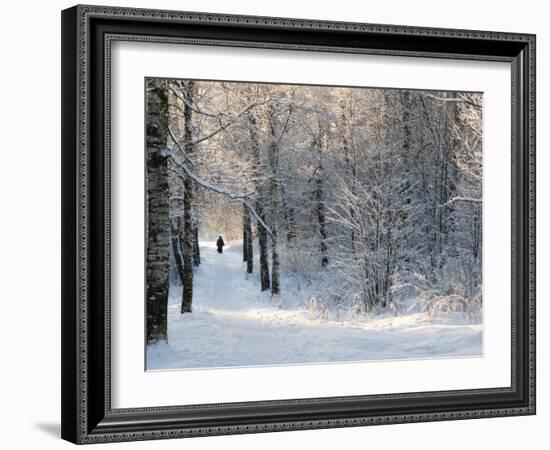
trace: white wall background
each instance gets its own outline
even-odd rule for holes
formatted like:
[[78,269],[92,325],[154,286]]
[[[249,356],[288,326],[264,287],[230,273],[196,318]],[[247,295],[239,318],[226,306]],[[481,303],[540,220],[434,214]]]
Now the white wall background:
[[[67,448],[71,445],[59,439],[60,368],[60,10],[73,5],[71,1],[56,0],[47,2],[11,2],[2,6],[0,124],[1,134],[0,199],[0,362],[0,445],[4,448]],[[104,4],[215,12],[339,20],[536,33],[538,37],[538,192],[538,308],[538,416],[296,432],[118,444],[116,448],[157,449],[184,447],[190,449],[228,448],[238,450],[313,447],[324,448],[379,448],[438,449],[542,447],[546,438],[545,427],[550,421],[550,391],[547,385],[550,354],[546,343],[550,341],[549,308],[546,300],[550,285],[545,279],[548,269],[550,213],[545,193],[550,187],[550,177],[544,175],[550,168],[548,131],[550,92],[545,80],[549,80],[549,48],[550,36],[544,2],[534,0],[487,2],[468,0],[450,2],[419,0],[391,0],[364,2],[353,0],[299,2],[295,0],[264,2],[249,0],[131,0],[123,1],[111,0]]]

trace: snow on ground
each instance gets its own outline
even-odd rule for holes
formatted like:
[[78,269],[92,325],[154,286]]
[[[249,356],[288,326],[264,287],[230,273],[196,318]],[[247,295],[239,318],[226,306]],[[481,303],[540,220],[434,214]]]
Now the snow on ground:
[[326,320],[317,312],[295,305],[282,308],[273,303],[269,293],[260,293],[256,275],[247,277],[242,260],[241,244],[227,245],[223,254],[217,254],[214,242],[201,242],[201,265],[195,273],[193,310],[191,314],[180,314],[181,288],[173,287],[170,293],[168,317],[168,342],[149,346],[147,353],[147,369],[196,368],[333,362],[465,356],[480,356],[482,351],[482,324],[465,324],[461,317],[434,318],[424,313],[409,314],[400,316],[384,315],[366,321],[354,320]]

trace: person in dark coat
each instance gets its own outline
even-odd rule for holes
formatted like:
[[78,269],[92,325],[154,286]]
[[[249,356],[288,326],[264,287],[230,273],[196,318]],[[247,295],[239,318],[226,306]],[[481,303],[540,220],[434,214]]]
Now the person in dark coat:
[[219,254],[223,253],[223,246],[225,245],[223,240],[222,236],[219,236],[216,243],[217,246],[217,250]]

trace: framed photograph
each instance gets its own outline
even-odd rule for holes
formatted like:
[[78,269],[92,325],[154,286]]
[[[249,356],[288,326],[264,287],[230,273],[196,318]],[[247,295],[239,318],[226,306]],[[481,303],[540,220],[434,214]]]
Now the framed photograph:
[[78,444],[535,414],[535,35],[91,6],[76,6],[62,11],[62,438]]

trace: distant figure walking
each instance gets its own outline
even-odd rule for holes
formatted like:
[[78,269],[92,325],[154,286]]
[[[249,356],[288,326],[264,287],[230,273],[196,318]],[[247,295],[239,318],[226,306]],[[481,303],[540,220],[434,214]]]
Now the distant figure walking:
[[217,246],[217,250],[219,254],[223,253],[223,246],[225,245],[223,240],[222,236],[219,236],[216,243]]

